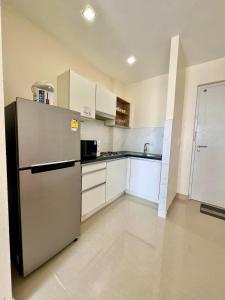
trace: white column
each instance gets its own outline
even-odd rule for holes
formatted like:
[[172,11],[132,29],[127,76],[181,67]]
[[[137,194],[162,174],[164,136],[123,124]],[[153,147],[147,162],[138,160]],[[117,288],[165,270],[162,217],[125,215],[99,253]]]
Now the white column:
[[[2,63],[2,45],[1,22],[1,16],[0,19],[0,298],[5,300],[12,299],[11,278],[10,252],[9,241],[9,233],[8,210],[8,205],[7,184],[6,161],[5,136],[4,106],[3,80]],[[1,1],[0,3],[0,12],[1,10]]]
[[165,218],[168,210],[177,193],[177,179],[180,145],[180,139],[182,120],[184,94],[185,72],[185,65],[179,36],[177,35],[171,39],[170,60],[169,69],[167,98],[166,119],[164,129],[163,151],[162,158],[162,168],[160,190],[158,214],[161,217]]

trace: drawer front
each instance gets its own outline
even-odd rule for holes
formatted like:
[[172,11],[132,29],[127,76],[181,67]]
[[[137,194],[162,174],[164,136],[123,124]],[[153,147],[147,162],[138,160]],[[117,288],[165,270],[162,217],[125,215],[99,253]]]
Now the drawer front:
[[105,182],[106,180],[106,169],[104,169],[102,170],[86,174],[85,173],[82,177],[82,191],[89,189],[100,184]]
[[97,187],[82,193],[82,216],[83,216],[89,213],[105,203],[105,184],[104,184]]
[[106,162],[101,162],[103,163],[89,164],[82,166],[82,174],[84,174],[95,171],[103,169],[107,168],[106,167]]

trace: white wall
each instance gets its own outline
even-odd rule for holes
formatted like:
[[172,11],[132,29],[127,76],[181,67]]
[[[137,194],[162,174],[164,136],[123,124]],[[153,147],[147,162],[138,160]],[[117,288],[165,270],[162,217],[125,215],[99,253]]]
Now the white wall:
[[[5,132],[4,109],[3,82],[2,69],[2,54],[1,31],[1,19],[0,22],[0,129],[1,127],[0,134],[0,299],[12,299],[11,288],[11,273],[10,260],[9,237],[8,210],[7,180],[6,167],[6,160],[5,137]],[[0,3],[0,12],[1,10],[1,1]]]
[[171,39],[170,60],[169,70],[168,87],[167,97],[166,116],[163,146],[162,165],[160,189],[159,202],[158,215],[162,217],[166,217],[167,211],[175,197],[177,192],[178,170],[180,147],[180,139],[183,107],[184,95],[185,71],[185,64],[179,36],[176,36]]
[[[179,49],[178,58],[178,62],[175,89],[174,99],[173,122],[172,130],[171,149],[170,159],[168,187],[168,196],[167,209],[168,209],[175,197],[177,192],[178,179],[179,159],[180,152],[181,136],[182,117],[183,113],[184,92],[185,80],[185,62],[181,45],[180,45]],[[167,114],[170,118],[171,110],[169,115]]]
[[197,65],[186,68],[186,73],[185,90],[184,99],[183,118],[182,122],[181,145],[180,156],[178,178],[178,185],[177,192],[181,194],[188,195],[190,171],[191,165],[192,145],[194,130],[195,110],[196,106],[197,94],[197,89],[198,85],[203,84],[210,83],[218,81],[225,80],[225,58],[220,59]]
[[[3,66],[4,76],[5,98],[5,103],[7,104],[15,100],[16,96],[32,99],[31,86],[35,81],[46,80],[52,82],[56,88],[57,76],[70,68],[85,77],[96,82],[117,93],[117,88],[119,96],[123,96],[123,84],[117,81],[112,79],[95,68],[78,56],[68,50],[53,37],[39,28],[10,7],[4,4],[3,9],[2,21],[3,25]],[[54,99],[57,99],[56,94]]]
[[125,88],[125,98],[131,102],[131,127],[137,128],[156,127],[163,127],[165,119],[166,111],[167,89],[168,79],[168,75],[166,74],[128,85]]

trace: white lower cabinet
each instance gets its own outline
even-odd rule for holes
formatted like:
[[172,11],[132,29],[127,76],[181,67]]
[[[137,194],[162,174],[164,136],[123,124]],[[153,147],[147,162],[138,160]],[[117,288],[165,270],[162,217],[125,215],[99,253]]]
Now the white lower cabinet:
[[84,216],[94,211],[100,206],[102,206],[105,202],[105,193],[106,185],[104,184],[98,186],[86,191],[82,193],[82,216]]
[[83,220],[90,216],[109,203],[119,197],[122,193],[126,192],[135,196],[140,197],[158,203],[160,182],[161,166],[161,161],[148,159],[130,158],[123,158],[110,161],[84,165],[82,168],[82,216]]
[[106,200],[106,164],[107,163],[103,162],[101,163],[87,164],[82,166],[82,214],[83,220],[87,216],[89,216],[100,208],[105,204]]
[[106,169],[101,169],[103,170],[100,170],[86,174],[85,173],[82,177],[82,191],[84,191],[98,185],[102,183],[105,183],[106,179]]
[[158,203],[159,199],[160,178],[161,174],[161,161],[157,160],[145,159],[139,159],[131,158],[130,160],[129,193],[139,197],[141,197],[154,202]]
[[107,167],[106,188],[106,202],[111,201],[115,199],[121,195],[126,190],[127,170],[127,160],[126,158],[124,159],[120,159],[108,162],[107,163]]

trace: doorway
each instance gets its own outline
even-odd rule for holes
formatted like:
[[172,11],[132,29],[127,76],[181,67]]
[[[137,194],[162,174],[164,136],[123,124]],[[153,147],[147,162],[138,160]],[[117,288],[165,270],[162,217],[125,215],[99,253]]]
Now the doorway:
[[195,128],[195,132],[193,149],[192,176],[190,190],[190,196],[192,199],[216,206],[225,208],[225,82],[221,82],[213,84],[201,86],[198,89],[198,94],[196,115]]

